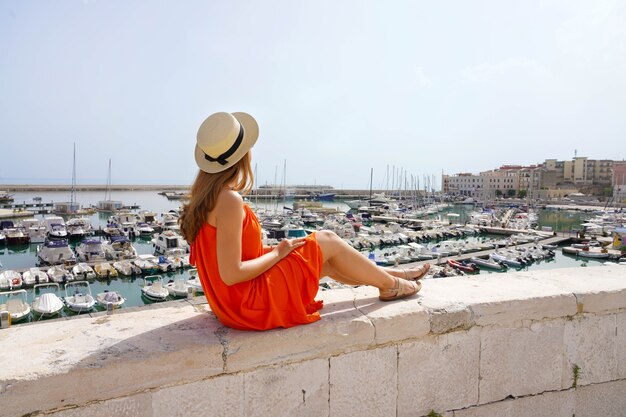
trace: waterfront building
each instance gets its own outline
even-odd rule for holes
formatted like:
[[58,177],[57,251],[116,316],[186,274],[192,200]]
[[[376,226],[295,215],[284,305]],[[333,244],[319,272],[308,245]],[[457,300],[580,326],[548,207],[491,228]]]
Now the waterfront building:
[[462,196],[476,198],[481,200],[485,197],[484,192],[484,178],[479,175],[474,175],[470,173],[461,173],[454,175],[442,175],[442,191],[447,194],[453,196]]
[[626,161],[613,161],[613,178],[612,182],[613,186],[613,197],[616,202],[626,202]]
[[600,160],[595,160],[577,156],[569,161],[558,161],[555,159],[546,159],[544,163],[545,172],[542,177],[542,188],[548,189],[561,188],[572,188],[584,191],[590,194],[595,194],[599,195],[603,193],[603,189],[611,186],[613,176],[612,174],[614,161],[606,159]]

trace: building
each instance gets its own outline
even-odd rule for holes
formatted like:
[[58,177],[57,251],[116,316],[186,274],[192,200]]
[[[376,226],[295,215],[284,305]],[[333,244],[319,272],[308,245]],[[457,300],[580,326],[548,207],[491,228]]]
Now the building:
[[614,161],[605,159],[601,160],[588,159],[587,157],[575,157],[569,161],[558,161],[555,159],[546,159],[543,165],[545,170],[542,175],[541,187],[545,189],[559,188],[565,186],[568,188],[588,189],[596,193],[600,191],[605,187],[610,187],[613,178],[612,173]]
[[485,197],[484,192],[484,178],[480,175],[476,175],[469,173],[461,173],[454,175],[442,175],[442,191],[447,194],[453,196],[462,196],[482,199]]
[[626,161],[613,161],[613,177],[612,181],[613,191],[613,197],[615,200],[615,202],[619,202],[626,203]]

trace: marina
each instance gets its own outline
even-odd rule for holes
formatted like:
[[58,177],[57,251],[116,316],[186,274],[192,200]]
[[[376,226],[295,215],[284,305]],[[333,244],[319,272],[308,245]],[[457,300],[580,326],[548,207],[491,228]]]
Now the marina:
[[[607,250],[599,256],[601,248],[586,250],[578,230],[582,230],[590,215],[582,212],[559,210],[540,210],[535,219],[535,229],[530,228],[528,215],[519,209],[504,208],[482,211],[473,206],[439,203],[410,208],[409,203],[390,200],[390,204],[353,210],[343,201],[262,200],[251,197],[249,203],[256,211],[266,232],[268,243],[287,237],[301,236],[318,229],[333,230],[375,263],[405,269],[428,261],[432,266],[427,278],[478,273],[496,273],[511,269],[546,269],[570,266],[621,262],[621,251]],[[53,215],[36,213],[37,205],[27,208],[29,220],[13,217],[13,226],[24,225],[31,232],[40,227],[45,229],[38,239],[34,233],[31,243],[14,244],[0,243],[1,271],[7,278],[4,285],[0,274],[0,289],[7,298],[24,298],[32,310],[44,301],[54,302],[54,295],[65,302],[64,307],[53,314],[24,314],[18,324],[117,308],[126,308],[192,296],[202,291],[188,261],[188,247],[176,233],[176,214],[183,201],[170,199],[154,190],[117,192],[115,197],[124,202],[132,202],[133,209],[116,212],[96,212],[83,216]],[[64,197],[64,193],[38,190],[42,205],[49,207]],[[71,308],[65,300],[78,294],[80,299],[92,297],[95,302],[88,308]],[[85,207],[102,200],[99,192],[79,192],[77,198]],[[338,283],[323,277],[320,286],[322,290],[343,287]],[[33,199],[31,192],[16,192],[16,201]],[[51,262],[64,250],[61,263]],[[87,282],[81,288],[75,288],[74,282]],[[571,251],[569,244],[582,245]],[[64,230],[58,226],[63,223],[67,226]],[[5,293],[18,291],[10,297]],[[55,240],[49,237],[58,232]],[[5,240],[9,234],[3,229]],[[119,252],[112,250],[115,243]],[[22,278],[19,286],[17,276]]]

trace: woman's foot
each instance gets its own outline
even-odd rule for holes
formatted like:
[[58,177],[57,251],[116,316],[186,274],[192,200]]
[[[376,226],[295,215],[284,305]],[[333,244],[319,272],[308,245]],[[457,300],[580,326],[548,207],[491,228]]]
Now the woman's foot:
[[400,299],[408,297],[413,295],[420,291],[421,287],[421,283],[415,281],[407,280],[400,278],[394,277],[395,284],[393,288],[384,290],[380,290],[379,299],[383,301],[391,301]]
[[426,275],[430,268],[430,263],[425,263],[414,268],[408,269],[403,269],[404,273],[404,279],[416,281],[420,279]]

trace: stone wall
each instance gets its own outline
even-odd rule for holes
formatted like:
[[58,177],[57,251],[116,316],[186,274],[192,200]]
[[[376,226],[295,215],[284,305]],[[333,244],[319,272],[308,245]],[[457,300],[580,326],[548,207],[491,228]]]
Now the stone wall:
[[17,326],[0,331],[0,416],[165,416],[422,416],[440,414],[446,417],[505,416],[626,416],[626,267],[617,265],[426,280],[419,296],[397,302],[379,303],[375,289],[361,288],[320,292],[325,302],[322,320],[311,325],[265,332],[243,332],[221,327],[201,299],[156,305],[114,313]]

